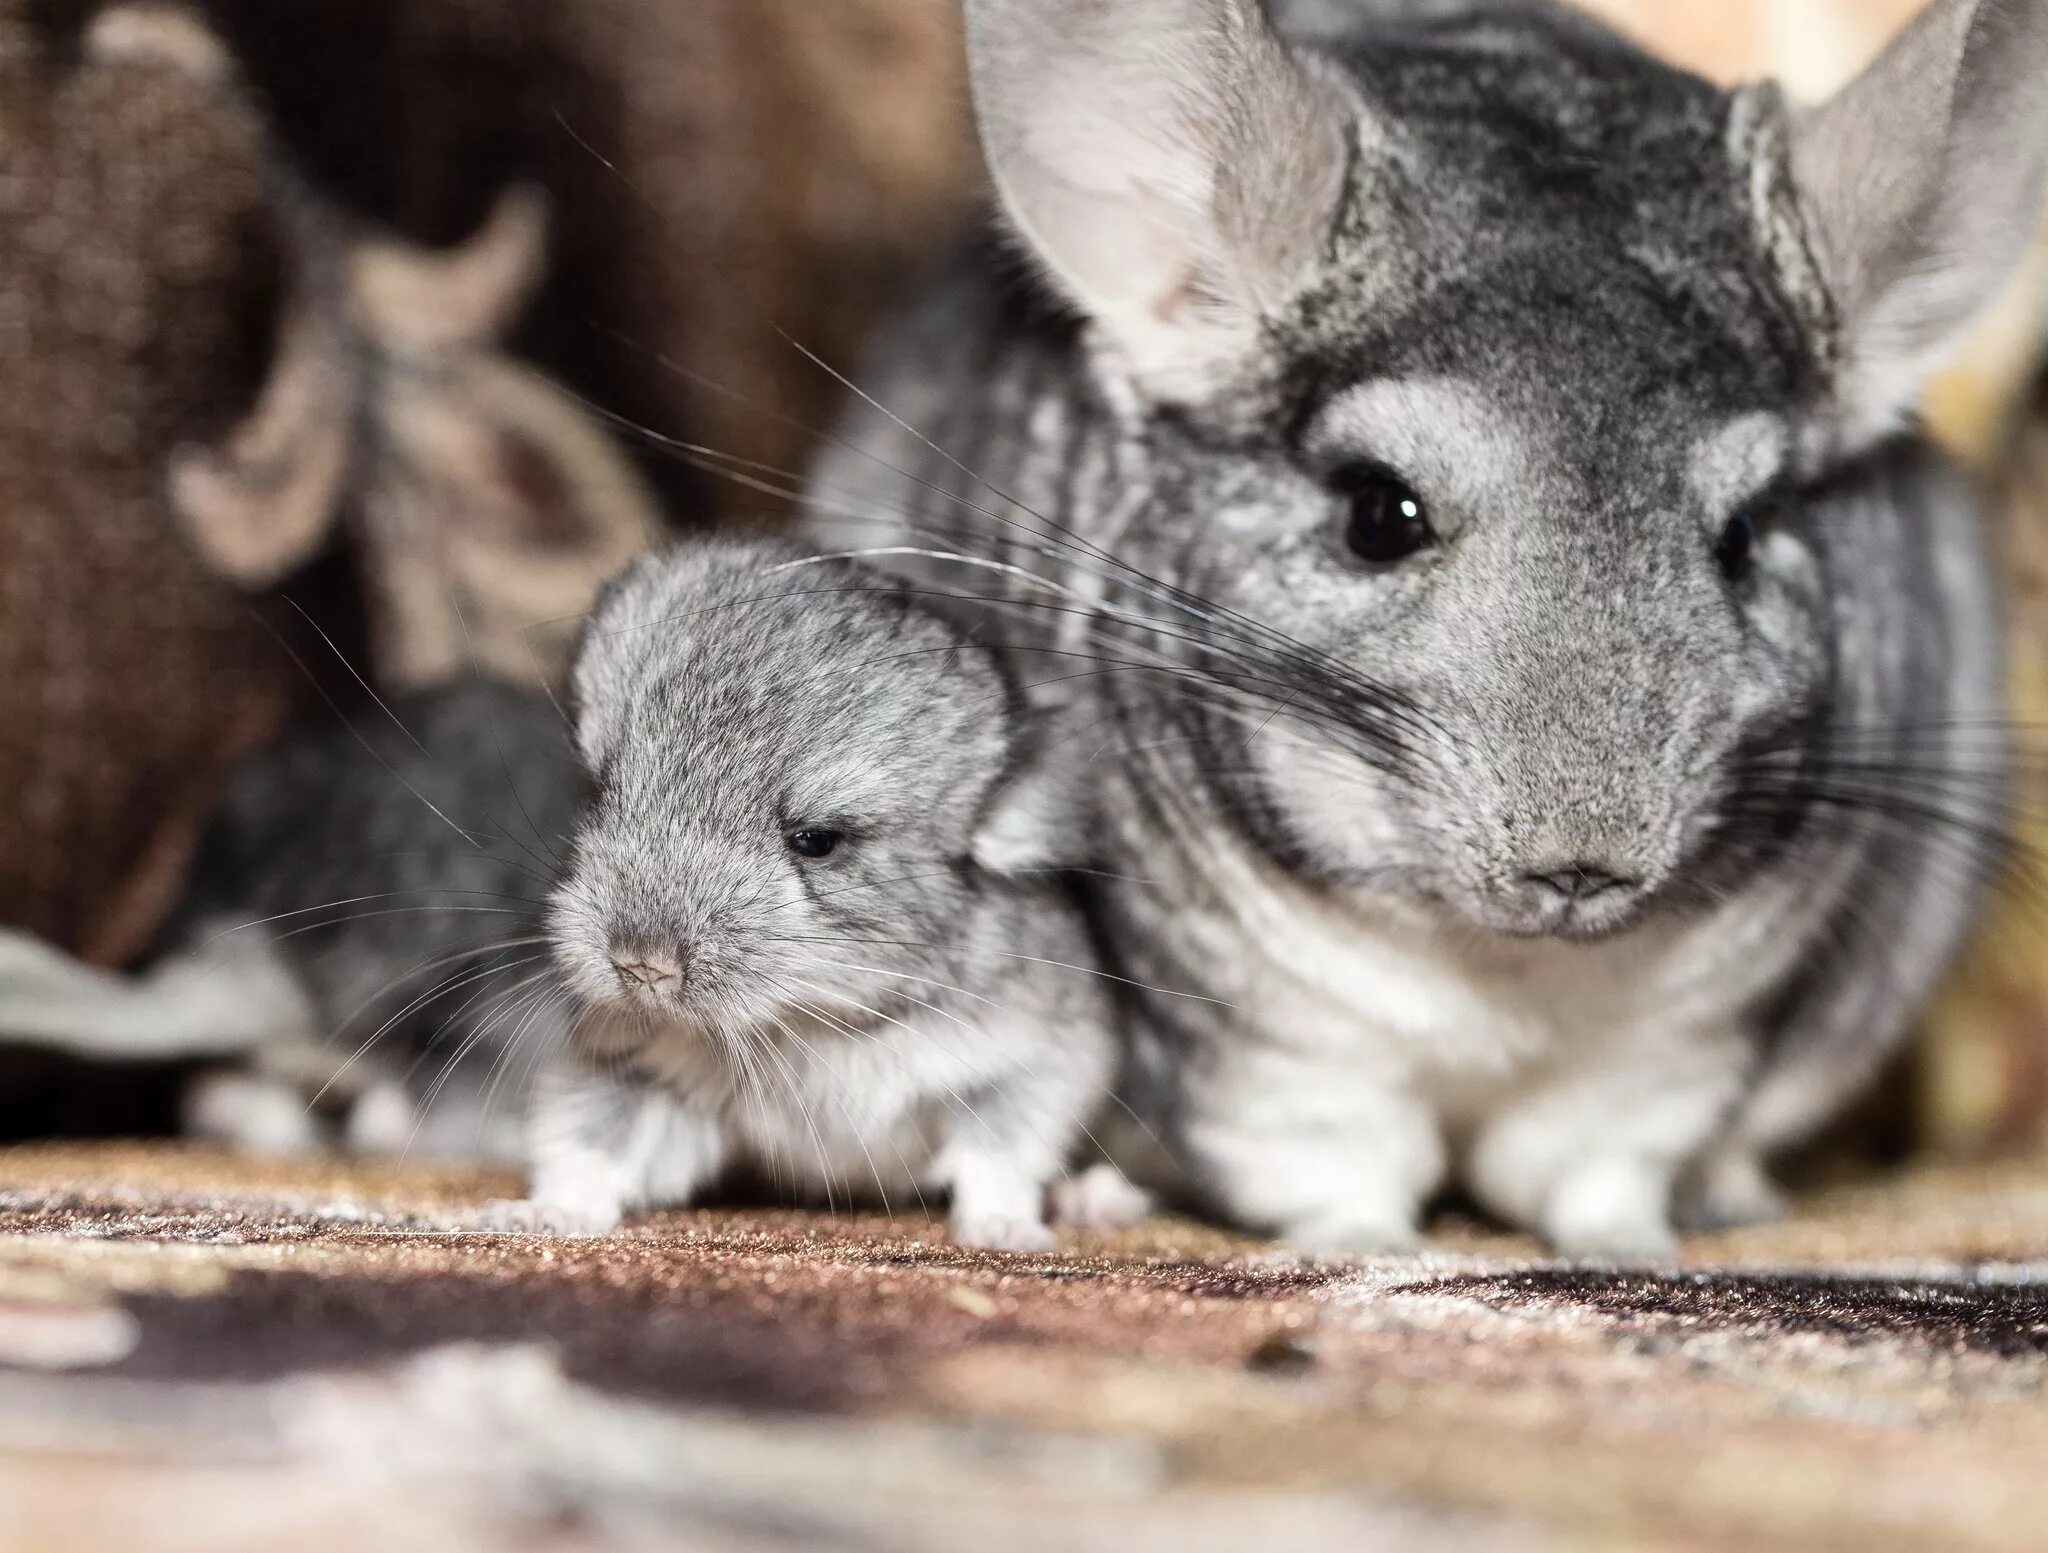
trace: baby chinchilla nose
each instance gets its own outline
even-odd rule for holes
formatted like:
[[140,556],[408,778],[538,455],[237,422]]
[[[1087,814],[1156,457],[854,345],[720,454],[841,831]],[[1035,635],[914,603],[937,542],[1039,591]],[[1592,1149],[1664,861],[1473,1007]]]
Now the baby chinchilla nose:
[[1588,901],[1596,897],[1636,888],[1641,881],[1621,876],[1592,862],[1574,861],[1554,867],[1523,872],[1521,882],[1538,896],[1548,895],[1572,902]]
[[628,948],[615,948],[612,953],[612,961],[619,978],[629,992],[672,987],[682,979],[684,967],[681,955],[635,946]]

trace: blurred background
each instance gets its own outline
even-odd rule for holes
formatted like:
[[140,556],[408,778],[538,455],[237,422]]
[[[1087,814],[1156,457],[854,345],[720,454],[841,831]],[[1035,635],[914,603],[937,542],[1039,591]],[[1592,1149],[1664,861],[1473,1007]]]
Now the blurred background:
[[[0,920],[110,967],[144,954],[180,887],[199,823],[228,768],[300,711],[432,682],[475,663],[521,680],[553,677],[596,584],[664,530],[777,518],[841,390],[823,364],[853,372],[874,323],[981,208],[954,0],[212,0],[187,6],[0,0]],[[2013,1156],[2048,1150],[2048,964],[2038,880],[2018,878],[1909,1063],[1859,1123],[1847,1155]],[[2041,374],[2048,267],[2039,251],[1926,406],[1932,425],[1983,479],[2012,580],[2016,711],[2039,746],[2048,708],[2048,405]],[[1908,0],[1590,0],[1590,8],[1673,59],[1728,82],[1771,73],[1808,98],[1845,80],[1917,6]],[[145,1130],[169,1123],[168,1084],[0,1049],[0,1137]]]

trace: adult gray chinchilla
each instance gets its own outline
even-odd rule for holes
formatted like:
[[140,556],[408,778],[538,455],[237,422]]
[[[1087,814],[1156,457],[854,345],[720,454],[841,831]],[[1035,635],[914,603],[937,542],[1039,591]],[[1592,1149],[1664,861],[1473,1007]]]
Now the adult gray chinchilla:
[[1561,6],[1322,3],[1292,32],[1250,0],[968,0],[972,79],[1010,241],[971,253],[942,276],[884,348],[868,405],[814,482],[816,522],[865,551],[893,551],[1053,667],[1034,677],[1090,704],[1111,859],[1094,890],[1103,935],[1128,979],[1129,1100],[1168,1147],[1183,1187],[1231,1218],[1318,1250],[1410,1244],[1421,1203],[1454,1176],[1492,1210],[1574,1254],[1646,1255],[1669,1247],[1673,1222],[1743,1218],[1770,1206],[1765,1159],[1834,1115],[1891,1050],[1952,954],[2007,846],[1999,609],[1970,492],[1910,424],[1919,385],[2022,252],[2048,165],[2048,2],[1940,0],[1839,97],[1799,111],[1767,85],[1728,92],[1657,62]]

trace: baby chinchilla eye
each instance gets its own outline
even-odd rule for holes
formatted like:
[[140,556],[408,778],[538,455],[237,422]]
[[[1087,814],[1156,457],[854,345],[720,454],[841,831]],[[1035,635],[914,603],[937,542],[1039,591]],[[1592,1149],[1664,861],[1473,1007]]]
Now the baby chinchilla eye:
[[1736,514],[1725,526],[1716,544],[1715,554],[1718,565],[1729,582],[1738,583],[1744,580],[1752,570],[1757,539],[1757,524],[1753,514],[1746,510]]
[[1379,464],[1360,464],[1344,467],[1333,477],[1334,486],[1350,503],[1345,537],[1348,547],[1361,558],[1376,565],[1388,565],[1404,560],[1434,543],[1436,538],[1420,496],[1396,475]]
[[801,857],[814,859],[823,857],[835,850],[844,837],[840,832],[822,829],[799,829],[788,834],[786,840],[791,850]]

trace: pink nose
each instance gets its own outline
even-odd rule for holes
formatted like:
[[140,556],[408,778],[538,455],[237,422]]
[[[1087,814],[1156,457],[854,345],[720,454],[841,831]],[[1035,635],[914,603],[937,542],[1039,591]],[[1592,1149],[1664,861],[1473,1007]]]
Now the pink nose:
[[633,959],[618,958],[614,960],[615,969],[624,983],[629,987],[652,988],[677,981],[681,973],[679,965],[669,956],[649,953],[639,955]]

